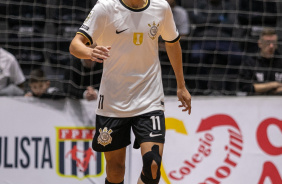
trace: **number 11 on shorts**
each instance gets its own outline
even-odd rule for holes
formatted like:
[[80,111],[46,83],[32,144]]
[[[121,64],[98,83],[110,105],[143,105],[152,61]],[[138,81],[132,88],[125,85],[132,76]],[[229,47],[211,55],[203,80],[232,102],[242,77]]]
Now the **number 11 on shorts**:
[[151,116],[150,118],[152,121],[153,126],[153,130],[161,130],[160,121],[160,117],[158,116]]

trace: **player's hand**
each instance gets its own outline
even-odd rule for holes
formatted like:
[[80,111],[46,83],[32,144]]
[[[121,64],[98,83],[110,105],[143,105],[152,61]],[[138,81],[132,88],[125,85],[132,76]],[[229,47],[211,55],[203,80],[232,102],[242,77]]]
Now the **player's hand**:
[[282,86],[277,88],[276,89],[273,93],[276,94],[282,94]]
[[188,114],[191,114],[191,96],[188,90],[184,87],[182,88],[178,88],[177,91],[178,100],[181,102],[181,105],[177,106],[184,109],[181,110],[184,112],[184,111],[188,111]]
[[28,92],[23,96],[26,97],[32,97],[34,95],[30,92]]
[[98,63],[103,63],[104,61],[105,60],[109,58],[110,57],[109,52],[111,48],[111,46],[96,46],[96,47],[92,49],[91,56],[90,60],[91,59],[93,61],[100,62]]
[[86,91],[86,95],[85,98],[89,101],[96,100],[98,96],[97,92],[98,91],[93,88],[94,87],[88,86]]
[[275,81],[271,82],[268,83],[272,89],[276,89],[282,87],[282,83]]

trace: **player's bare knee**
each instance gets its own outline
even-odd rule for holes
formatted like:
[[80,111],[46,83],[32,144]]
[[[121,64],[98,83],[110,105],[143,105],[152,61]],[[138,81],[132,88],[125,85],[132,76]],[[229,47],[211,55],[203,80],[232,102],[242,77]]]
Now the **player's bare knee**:
[[159,147],[158,145],[154,145],[152,148],[152,151],[150,151],[144,154],[143,157],[143,169],[141,175],[141,180],[146,184],[158,184],[158,183],[160,179],[160,171],[161,159],[162,159],[159,153]]
[[157,163],[153,160],[151,167],[152,178],[155,179],[157,178],[157,175],[159,167]]
[[125,164],[123,163],[107,163],[108,167],[107,165],[108,168],[107,168],[110,172],[115,173],[123,173],[125,170]]
[[116,162],[118,163],[114,163],[116,164],[114,165],[116,169],[118,169],[123,170],[125,167],[125,163],[121,162]]
[[155,160],[153,160],[151,166],[151,168],[152,178],[155,179],[157,178],[157,173],[159,169],[159,167],[157,163],[156,164]]

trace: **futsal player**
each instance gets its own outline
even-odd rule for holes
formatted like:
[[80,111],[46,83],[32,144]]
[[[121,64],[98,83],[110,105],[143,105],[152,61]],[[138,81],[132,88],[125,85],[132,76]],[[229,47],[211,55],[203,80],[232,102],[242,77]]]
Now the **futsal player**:
[[[182,53],[179,41],[180,37],[175,25],[170,7],[166,0],[99,0],[90,13],[72,41],[70,47],[70,52],[75,56],[82,59],[90,59],[97,62],[103,62],[104,67],[99,94],[98,105],[96,112],[96,132],[94,137],[92,146],[95,151],[104,152],[107,164],[106,169],[107,176],[105,182],[107,184],[123,184],[125,169],[126,148],[130,143],[130,132],[132,128],[136,138],[134,144],[134,148],[141,147],[141,151],[143,162],[143,168],[137,183],[140,184],[155,184],[159,183],[160,177],[160,168],[165,138],[164,96],[163,91],[160,62],[158,56],[158,37],[161,36],[166,42],[166,49],[176,76],[177,84],[177,94],[178,98],[181,103],[180,108],[184,111],[191,113],[191,96],[185,86],[182,65]],[[94,43],[98,44],[94,49],[89,47]]]

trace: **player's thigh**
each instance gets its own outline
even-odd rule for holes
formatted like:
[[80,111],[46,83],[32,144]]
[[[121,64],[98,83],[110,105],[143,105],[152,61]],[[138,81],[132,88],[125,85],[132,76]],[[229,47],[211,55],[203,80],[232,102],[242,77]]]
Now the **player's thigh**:
[[126,154],[126,147],[116,150],[112,151],[109,151],[104,153],[107,165],[109,166],[118,165],[123,165],[125,164]]
[[132,124],[132,128],[135,135],[135,139],[134,148],[139,148],[139,146],[143,143],[147,142],[162,143],[162,145],[165,141],[165,119],[164,112],[160,110],[161,111],[155,111],[148,113],[135,117]]

